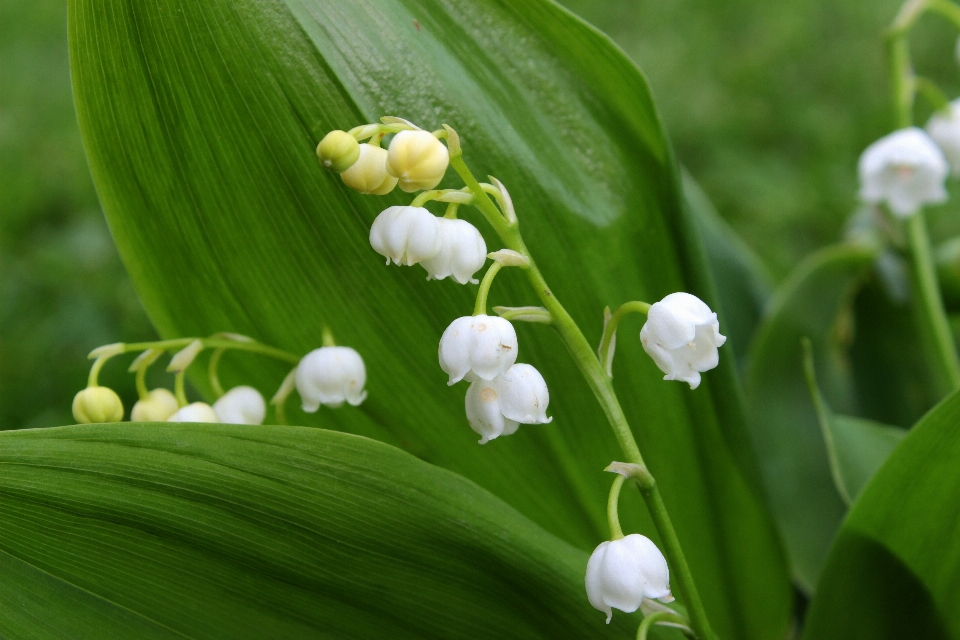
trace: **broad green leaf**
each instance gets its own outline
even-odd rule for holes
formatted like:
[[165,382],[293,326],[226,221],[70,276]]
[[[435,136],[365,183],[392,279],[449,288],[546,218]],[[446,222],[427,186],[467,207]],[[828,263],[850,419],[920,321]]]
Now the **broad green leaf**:
[[2,432],[0,436],[0,632],[4,638],[302,638],[559,638],[629,637],[635,630],[637,616],[615,615],[610,628],[586,600],[583,583],[587,554],[557,539],[473,483],[374,440],[303,427],[125,423]]
[[960,551],[956,542],[960,537],[960,520],[956,517],[960,498],[960,392],[955,392],[924,417],[910,432],[865,489],[844,522],[824,568],[807,621],[805,638],[820,640],[870,640],[902,638],[960,638]]
[[855,401],[844,350],[852,338],[852,299],[876,255],[872,250],[855,246],[836,246],[819,251],[802,263],[776,294],[770,313],[757,333],[750,356],[745,385],[753,435],[771,505],[792,560],[795,577],[803,589],[812,590],[833,537],[847,509],[832,481],[827,453],[816,412],[804,380],[801,338],[810,338],[819,382],[830,405],[841,411],[852,414]]
[[826,447],[831,470],[836,489],[846,504],[851,505],[906,434],[905,430],[858,417],[840,415],[833,412],[824,400],[816,382],[811,343],[806,338],[803,342],[805,354],[804,367],[808,388],[815,407]]
[[772,293],[771,279],[759,257],[718,214],[707,196],[689,173],[683,171],[683,192],[686,205],[690,210],[700,232],[717,292],[723,333],[727,336],[741,364],[745,362],[748,347],[759,324]]
[[[609,40],[550,2],[395,0],[371,2],[176,0],[164,4],[71,2],[71,56],[78,115],[95,183],[123,259],[151,318],[164,337],[235,331],[302,354],[318,346],[323,325],[367,360],[369,397],[361,408],[293,415],[295,421],[378,438],[475,481],[552,533],[586,551],[606,537],[604,506],[610,479],[601,469],[622,456],[598,406],[555,334],[541,326],[519,326],[520,358],[544,372],[551,390],[553,422],[479,447],[463,416],[463,386],[448,388],[435,358],[439,336],[452,319],[471,312],[475,289],[448,281],[426,282],[421,268],[386,267],[368,245],[369,226],[379,210],[410,198],[359,196],[318,166],[313,149],[325,132],[395,114],[434,128],[445,122],[460,132],[467,161],[477,175],[494,174],[508,186],[528,242],[554,292],[596,344],[604,306],[686,290],[714,302],[693,222],[684,215],[674,160],[643,76]],[[744,423],[732,358],[725,357],[697,392],[666,381],[634,337],[640,323],[622,328],[614,370],[617,389],[652,471],[656,474],[715,627],[725,638],[779,638],[790,614],[790,594],[779,543],[767,511]],[[267,391],[281,383],[284,368],[232,355],[223,361],[225,384],[248,383]],[[523,305],[537,302],[521,273],[499,275],[490,304]],[[624,504],[628,529],[654,534],[634,491]],[[491,250],[500,248],[479,218],[468,210],[463,216],[481,226]]]

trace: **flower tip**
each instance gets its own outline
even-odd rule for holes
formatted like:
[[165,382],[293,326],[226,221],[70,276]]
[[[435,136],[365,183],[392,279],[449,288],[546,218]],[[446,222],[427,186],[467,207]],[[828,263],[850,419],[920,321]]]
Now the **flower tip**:
[[660,602],[665,603],[670,603],[676,600],[672,594],[673,593],[668,592],[668,594],[664,596],[657,598]]

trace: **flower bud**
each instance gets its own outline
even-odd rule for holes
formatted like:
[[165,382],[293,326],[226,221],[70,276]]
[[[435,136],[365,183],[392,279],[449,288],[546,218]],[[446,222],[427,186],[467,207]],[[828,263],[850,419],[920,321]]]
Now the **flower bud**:
[[377,252],[387,258],[387,265],[391,260],[396,264],[409,266],[434,257],[439,253],[441,247],[440,220],[423,207],[393,206],[381,212],[372,224],[369,237],[371,245]]
[[960,100],[955,100],[949,104],[949,112],[945,114],[938,112],[931,117],[926,125],[926,129],[932,139],[940,148],[950,165],[954,176],[960,175]]
[[227,424],[239,424],[258,425],[263,423],[266,413],[266,404],[261,394],[251,386],[237,386],[228,391],[214,403],[213,408],[219,422]]
[[203,402],[194,402],[179,409],[167,419],[167,422],[194,423],[214,423],[218,422],[218,417],[210,405]]
[[337,346],[329,346],[313,350],[302,358],[296,369],[296,387],[301,397],[303,410],[311,413],[317,411],[321,404],[332,407],[338,407],[345,401],[354,406],[361,404],[368,394],[364,390],[366,378],[365,365],[360,355],[353,348]]
[[479,280],[473,279],[473,274],[484,266],[486,258],[486,245],[482,236],[476,228],[467,221],[456,219],[436,218],[439,224],[440,250],[434,257],[422,261],[422,266],[428,271],[428,279],[440,280],[451,276],[462,285],[471,282],[476,284]]
[[178,403],[173,393],[164,388],[157,388],[150,391],[147,398],[139,400],[134,406],[131,413],[131,420],[135,422],[165,422],[178,410]]
[[648,312],[648,317],[640,332],[640,340],[645,350],[665,374],[664,380],[681,380],[689,383],[691,389],[696,389],[701,381],[700,373],[716,367],[719,361],[718,347],[725,343],[726,337],[720,334],[717,316],[697,297],[687,293],[679,292],[668,295],[659,302],[652,305]]
[[472,382],[466,393],[465,402],[466,415],[471,428],[483,437],[479,442],[483,444],[502,435],[509,435],[515,432],[520,424],[548,424],[553,418],[547,418],[545,411],[549,403],[549,395],[546,384],[538,371],[529,364],[515,364],[505,373],[490,381],[480,380]]
[[585,584],[589,602],[595,608],[607,614],[608,625],[612,617],[612,607],[630,614],[640,608],[645,598],[669,602],[674,600],[669,587],[669,570],[664,556],[652,541],[639,534],[632,534],[620,539],[601,543],[595,550],[588,561],[585,579]]
[[860,197],[866,202],[874,204],[886,202],[891,212],[900,217],[908,217],[917,212],[923,204],[943,202],[948,197],[943,184],[949,168],[943,154],[927,133],[916,127],[909,127],[890,134],[869,146],[861,155],[858,168],[861,185]]
[[75,420],[80,424],[91,423],[103,423],[118,422],[123,419],[124,409],[119,396],[109,387],[94,386],[85,388],[75,395],[72,405],[72,412]]
[[398,178],[400,187],[405,192],[432,189],[437,186],[442,179],[449,164],[449,153],[447,147],[430,132],[419,130],[414,131],[402,131],[396,134],[389,145],[387,168],[391,176]]
[[350,187],[364,194],[385,195],[394,189],[398,179],[388,174],[386,165],[387,155],[387,150],[370,144],[362,144],[356,161],[347,169],[340,174],[342,181]]
[[451,323],[441,337],[439,348],[439,360],[441,368],[449,375],[448,385],[452,385],[464,378],[472,382],[478,378],[489,381],[507,371],[516,361],[518,350],[517,338],[513,325],[505,319],[481,314],[481,315],[461,317]]
[[351,167],[358,160],[360,153],[360,145],[355,137],[341,130],[329,131],[318,145],[316,151],[319,160],[324,167],[336,173],[342,173]]

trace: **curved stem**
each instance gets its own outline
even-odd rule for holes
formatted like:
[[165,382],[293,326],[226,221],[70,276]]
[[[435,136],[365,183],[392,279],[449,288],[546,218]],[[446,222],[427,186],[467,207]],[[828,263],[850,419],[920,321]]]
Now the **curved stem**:
[[185,394],[184,380],[186,368],[175,375],[174,384],[174,394],[178,403],[178,407],[185,407],[188,403]]
[[485,315],[486,313],[488,295],[494,279],[503,266],[500,262],[495,261],[490,266],[484,276],[480,284],[477,296],[473,315]]
[[637,640],[646,640],[650,630],[657,622],[667,622],[685,626],[688,622],[680,616],[676,614],[663,611],[659,611],[646,615],[640,625],[636,636]]
[[88,387],[94,387],[98,386],[98,376],[100,371],[105,363],[111,356],[101,356],[95,359],[90,371],[88,378]]
[[141,366],[136,370],[135,379],[139,400],[146,400],[149,396],[149,392],[146,386],[145,377],[147,366]]
[[651,305],[645,302],[639,301],[632,301],[623,304],[613,313],[605,324],[603,333],[598,351],[599,357],[603,368],[609,377],[611,371],[610,366],[613,356],[611,349],[611,344],[615,337],[619,322],[627,315],[631,313],[638,313],[646,315],[650,309]]
[[221,347],[216,349],[211,355],[208,365],[208,375],[210,386],[216,398],[220,398],[224,395],[224,391],[218,377],[218,364],[226,348]]
[[613,481],[608,498],[607,511],[611,540],[617,540],[624,537],[619,521],[618,509],[618,505],[621,489],[626,479],[625,476],[618,474]]

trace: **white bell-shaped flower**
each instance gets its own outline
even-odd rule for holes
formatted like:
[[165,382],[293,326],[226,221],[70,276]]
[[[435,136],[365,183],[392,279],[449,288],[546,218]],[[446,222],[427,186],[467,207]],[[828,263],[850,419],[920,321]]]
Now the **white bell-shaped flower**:
[[954,176],[960,175],[960,100],[955,100],[949,104],[949,113],[935,113],[928,121],[926,129],[932,139],[940,148],[950,165]]
[[219,421],[217,415],[214,410],[209,404],[202,402],[194,402],[183,407],[177,410],[173,415],[168,418],[167,422],[215,423]]
[[164,388],[156,388],[148,392],[148,397],[140,400],[134,405],[131,414],[131,421],[138,422],[160,422],[167,421],[178,409],[178,403],[173,393]]
[[371,245],[378,253],[387,258],[388,265],[392,260],[395,264],[409,266],[434,257],[440,252],[441,246],[440,220],[423,207],[399,206],[391,206],[379,214],[372,224],[369,237]]
[[219,422],[229,424],[238,424],[259,425],[263,423],[266,413],[266,404],[263,397],[257,389],[246,385],[235,387],[229,390],[214,403],[213,407]]
[[908,217],[917,212],[922,205],[942,202],[948,197],[943,183],[950,169],[944,155],[927,133],[916,127],[909,127],[890,134],[870,145],[861,156],[858,167],[861,186],[860,195],[864,201],[875,204],[886,202],[891,212],[900,217]]
[[543,377],[532,365],[514,364],[507,372],[490,381],[478,380],[472,382],[466,393],[465,404],[467,419],[472,429],[482,437],[479,443],[483,444],[502,435],[509,435],[515,432],[520,424],[545,424],[553,420],[545,415],[549,402],[549,393]]
[[447,147],[430,132],[419,130],[414,131],[406,130],[396,134],[390,143],[387,161],[387,169],[390,174],[398,179],[400,188],[407,193],[423,189],[434,189],[442,179],[449,164],[449,153]]
[[360,355],[353,348],[338,346],[327,346],[312,351],[302,358],[297,368],[295,377],[296,387],[301,397],[303,410],[311,413],[317,411],[321,404],[331,407],[339,407],[345,401],[354,406],[361,404],[367,396],[364,386],[366,379],[365,365]]
[[340,174],[342,181],[350,187],[363,194],[384,195],[393,190],[397,183],[397,178],[390,175],[387,171],[387,150],[371,144],[360,144],[359,156],[349,167]]
[[612,619],[612,607],[628,613],[636,611],[646,599],[657,599],[663,602],[670,602],[674,600],[670,590],[668,566],[664,556],[651,540],[639,534],[631,534],[620,539],[601,543],[595,550],[588,561],[585,579],[586,589],[590,605],[607,614],[607,624]]
[[441,280],[451,275],[460,284],[479,282],[472,276],[485,264],[487,253],[486,243],[479,231],[467,221],[456,219],[437,218],[440,234],[440,250],[434,257],[421,261],[422,266],[428,271],[428,279]]
[[669,295],[659,302],[652,305],[648,312],[648,317],[640,332],[640,340],[645,350],[665,374],[664,380],[680,380],[689,383],[691,389],[696,389],[701,381],[700,373],[715,368],[719,361],[718,347],[725,343],[726,337],[720,334],[717,316],[701,299],[688,293],[678,292]]
[[481,315],[461,317],[453,321],[443,333],[439,346],[439,362],[441,367],[449,376],[448,384],[451,385],[463,379],[474,382],[477,378],[489,381],[507,371],[516,361],[518,353],[518,345],[515,330],[511,323],[503,318],[481,314]]

